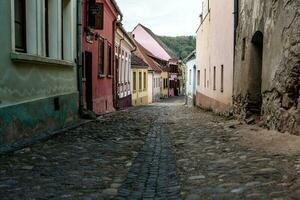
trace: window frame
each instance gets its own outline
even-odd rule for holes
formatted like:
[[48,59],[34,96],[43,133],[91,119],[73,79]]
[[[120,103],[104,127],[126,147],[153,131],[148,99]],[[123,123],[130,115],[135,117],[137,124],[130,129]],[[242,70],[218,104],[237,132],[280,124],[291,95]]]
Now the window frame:
[[213,89],[215,92],[216,88],[216,66],[214,66],[213,71]]
[[197,86],[201,86],[200,85],[201,76],[200,78],[201,75],[200,70],[197,70]]
[[144,85],[143,89],[146,90],[147,90],[147,79],[146,72],[142,73],[144,74],[143,81],[144,81]]
[[104,64],[105,60],[105,42],[104,38],[100,37],[98,40],[98,75],[101,77],[103,77],[105,73],[104,70],[105,72],[105,62]]
[[112,60],[113,56],[112,57],[113,53],[113,51],[112,53],[113,49],[112,44],[108,43],[107,48],[107,52],[108,50],[107,55],[108,53],[107,57],[108,55],[107,59],[108,63],[107,64],[108,69],[107,74],[108,76],[112,77],[113,67],[113,58]]
[[138,74],[138,78],[139,84],[138,83],[139,87],[139,91],[142,91],[143,87],[142,86],[142,73],[141,70]]
[[224,65],[221,65],[221,85],[220,90],[222,94],[224,91]]
[[133,92],[135,93],[137,89],[136,85],[137,87],[136,80],[136,73],[134,70],[132,77],[133,75]]

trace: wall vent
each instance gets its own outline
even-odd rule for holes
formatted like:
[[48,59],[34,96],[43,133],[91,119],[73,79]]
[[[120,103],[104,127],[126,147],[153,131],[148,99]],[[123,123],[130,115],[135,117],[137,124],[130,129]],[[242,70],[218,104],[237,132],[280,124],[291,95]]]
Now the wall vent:
[[54,100],[54,109],[55,111],[59,111],[60,109],[60,104],[59,97],[55,97]]

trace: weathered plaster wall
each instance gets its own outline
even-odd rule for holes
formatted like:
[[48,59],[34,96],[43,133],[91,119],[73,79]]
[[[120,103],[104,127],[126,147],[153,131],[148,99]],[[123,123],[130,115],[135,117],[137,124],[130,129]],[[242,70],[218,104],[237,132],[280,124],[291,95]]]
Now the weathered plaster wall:
[[[263,35],[263,51],[261,84],[262,106],[261,110],[262,118],[266,126],[272,129],[276,129],[283,132],[287,131],[296,134],[300,134],[300,100],[299,96],[300,80],[300,1],[282,0],[274,0],[270,1],[258,0],[251,1],[245,0],[241,0],[239,11],[240,18],[237,33],[237,41],[235,62],[234,99],[234,111],[236,115],[242,118],[248,117],[247,108],[251,94],[251,78],[250,74],[254,67],[251,63],[253,58],[251,53],[253,46],[251,41],[254,34],[259,30]],[[242,60],[243,44],[243,39],[246,39],[245,60]]]
[[[200,85],[197,85],[197,105],[205,108],[212,109],[217,112],[224,112],[230,109],[232,105],[233,79],[233,69],[234,47],[234,17],[233,13],[234,9],[234,1],[216,0],[209,0],[209,12],[203,16],[203,20],[197,32],[196,54],[197,70],[200,70]],[[224,65],[224,89],[221,91],[221,66]],[[215,66],[216,68],[216,89],[213,88],[213,72]],[[221,106],[215,106],[217,105],[223,105]]]

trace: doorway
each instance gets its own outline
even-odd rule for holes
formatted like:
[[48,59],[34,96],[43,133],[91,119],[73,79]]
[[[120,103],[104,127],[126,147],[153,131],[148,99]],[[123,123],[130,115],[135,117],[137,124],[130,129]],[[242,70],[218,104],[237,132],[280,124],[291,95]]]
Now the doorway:
[[262,32],[258,31],[253,35],[251,42],[250,49],[250,57],[249,78],[249,97],[248,101],[247,110],[251,114],[256,115],[260,115],[261,113],[262,99],[261,89],[262,85],[262,76],[263,54],[263,36]]

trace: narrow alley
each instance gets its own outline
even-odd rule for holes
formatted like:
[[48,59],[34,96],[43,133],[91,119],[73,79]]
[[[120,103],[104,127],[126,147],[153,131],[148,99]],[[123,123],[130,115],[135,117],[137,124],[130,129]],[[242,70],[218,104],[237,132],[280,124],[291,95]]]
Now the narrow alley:
[[299,154],[284,155],[279,153],[274,153],[244,146],[240,141],[241,137],[238,133],[239,126],[235,121],[225,119],[199,109],[185,106],[183,98],[172,98],[161,102],[146,106],[140,106],[102,116],[96,120],[54,137],[49,140],[10,154],[0,156],[0,196],[2,200],[9,199],[125,199],[231,199],[300,199],[300,159]]

